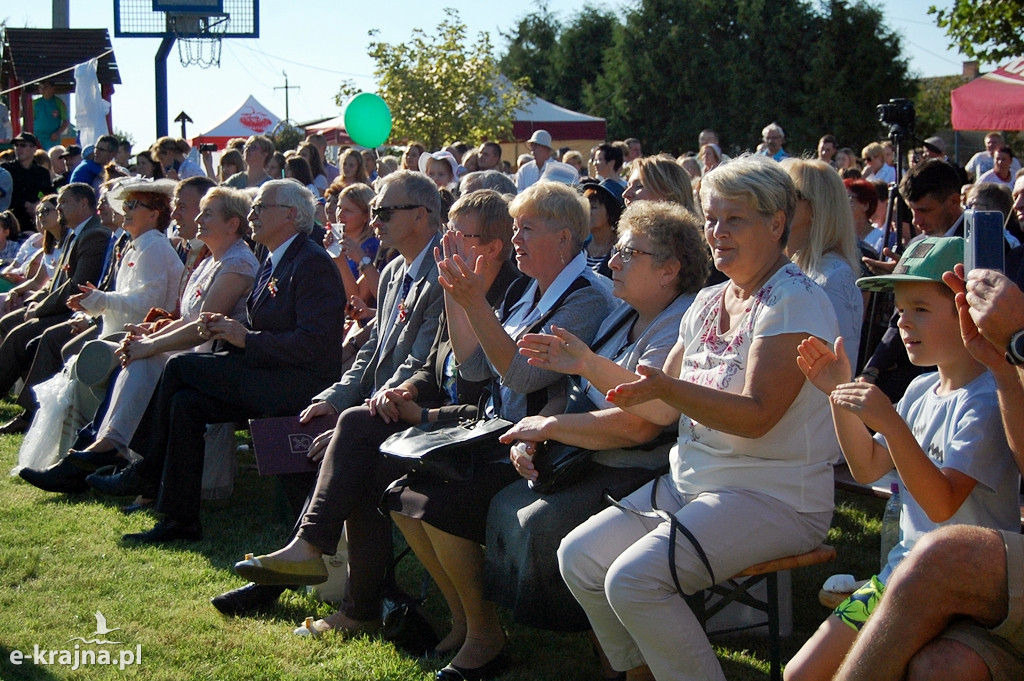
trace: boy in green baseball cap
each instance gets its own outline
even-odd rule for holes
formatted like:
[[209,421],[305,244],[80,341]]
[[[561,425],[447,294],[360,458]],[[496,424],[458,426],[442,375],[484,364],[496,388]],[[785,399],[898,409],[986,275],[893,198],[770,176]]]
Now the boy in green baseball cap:
[[786,666],[786,681],[831,680],[862,627],[884,595],[886,583],[897,564],[926,532],[946,524],[967,524],[1011,531],[1019,530],[1018,490],[1020,482],[1003,429],[993,376],[964,348],[953,293],[942,280],[942,274],[963,261],[964,239],[957,237],[930,237],[912,243],[891,274],[862,278],[857,283],[861,288],[878,291],[893,290],[900,317],[898,327],[912,364],[937,367],[937,371],[914,378],[895,408],[880,389],[869,383],[851,382],[851,369],[840,338],[832,349],[814,337],[801,342],[797,362],[809,381],[829,396],[836,433],[853,478],[862,483],[874,482],[896,467],[903,488],[899,543],[889,554],[884,568],[841,604]]

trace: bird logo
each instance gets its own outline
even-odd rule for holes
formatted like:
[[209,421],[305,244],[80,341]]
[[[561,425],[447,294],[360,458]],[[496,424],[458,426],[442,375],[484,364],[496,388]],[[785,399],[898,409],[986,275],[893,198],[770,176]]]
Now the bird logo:
[[[96,623],[96,629],[91,636],[104,636],[114,631],[123,630],[120,627],[108,628],[106,617],[98,609],[95,613]],[[97,638],[91,640],[81,637],[74,637],[68,640],[79,640],[84,643],[107,644],[120,644],[121,642],[105,640]]]

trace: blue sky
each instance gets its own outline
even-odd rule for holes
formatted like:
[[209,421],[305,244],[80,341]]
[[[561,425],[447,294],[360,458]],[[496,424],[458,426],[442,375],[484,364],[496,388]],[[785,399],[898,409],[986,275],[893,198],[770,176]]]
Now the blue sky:
[[[362,89],[374,91],[373,62],[366,54],[369,29],[379,29],[378,40],[392,43],[407,40],[416,26],[431,31],[443,18],[443,7],[456,6],[472,37],[486,30],[500,53],[504,43],[498,31],[507,30],[535,5],[475,1],[470,3],[447,0],[390,0],[356,3],[333,0],[261,0],[261,38],[256,40],[224,40],[220,68],[181,67],[176,47],[168,59],[170,119],[183,109],[196,122],[188,130],[189,137],[213,126],[251,94],[280,117],[285,115],[284,92],[273,88],[285,85],[282,72],[287,72],[290,85],[301,88],[290,90],[290,116],[300,121],[340,114],[332,98],[343,78],[353,80]],[[110,31],[122,80],[113,97],[114,127],[132,133],[137,143],[147,144],[155,138],[154,59],[159,39],[113,39],[113,0],[70,0],[72,28],[106,27]],[[943,0],[884,0],[877,3],[885,13],[888,25],[901,32],[913,72],[927,76],[960,73],[962,57],[947,49],[947,39],[926,11],[931,4],[943,4]],[[50,3],[45,0],[0,4],[0,17],[13,27],[50,28],[51,22]],[[548,7],[564,19],[588,3],[584,0],[548,0]],[[590,0],[592,6],[615,9],[622,6],[621,2]],[[179,129],[172,121],[171,132]]]

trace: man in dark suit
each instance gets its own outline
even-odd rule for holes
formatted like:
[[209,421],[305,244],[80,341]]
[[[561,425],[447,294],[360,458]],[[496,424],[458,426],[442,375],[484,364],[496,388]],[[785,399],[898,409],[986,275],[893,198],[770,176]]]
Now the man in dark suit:
[[205,315],[198,323],[201,336],[215,338],[227,350],[207,353],[187,353],[171,358],[130,446],[144,457],[113,476],[92,475],[87,480],[100,492],[119,495],[158,493],[155,509],[165,516],[151,531],[124,537],[128,540],[149,543],[201,538],[199,515],[206,424],[296,414],[340,372],[345,297],[340,275],[321,245],[313,242],[308,235],[313,226],[314,202],[309,190],[287,179],[263,184],[248,215],[254,239],[270,252],[247,304],[248,326],[220,315]]
[[[432,250],[439,243],[440,199],[435,185],[423,174],[402,170],[383,177],[372,211],[372,223],[383,248],[395,248],[400,254],[381,273],[375,326],[349,370],[335,384],[317,395],[300,416],[304,422],[321,415],[343,414],[334,430],[322,434],[315,439],[310,455],[320,459],[325,451],[350,445],[342,434],[344,423],[352,423],[348,410],[403,384],[419,370],[432,349],[444,303]],[[368,499],[348,515],[350,559],[369,566],[351,573],[365,576],[367,582],[352,586],[366,602],[354,604],[348,614],[352,620],[365,620],[374,607],[374,596],[382,587],[385,569],[391,559],[390,524],[376,509],[377,499]],[[214,606],[226,614],[241,614],[276,600],[284,587],[250,584],[213,599]],[[386,404],[381,408],[394,410],[383,423],[397,420],[397,408]],[[372,466],[356,472],[354,479],[372,476]],[[379,424],[369,423],[366,427],[379,431]],[[380,416],[360,415],[378,421]]]
[[[97,201],[95,192],[87,184],[73,183],[62,189],[57,202],[57,208],[61,221],[72,229],[64,239],[62,254],[53,277],[46,288],[23,307],[0,319],[0,334],[3,338],[0,348],[0,394],[7,394],[15,383],[29,367],[33,358],[34,345],[30,342],[48,329],[69,319],[72,314],[66,303],[70,296],[79,292],[79,285],[99,280],[110,241],[111,231],[103,225],[96,213]],[[18,417],[0,428],[0,433],[23,432],[28,426],[28,419]]]

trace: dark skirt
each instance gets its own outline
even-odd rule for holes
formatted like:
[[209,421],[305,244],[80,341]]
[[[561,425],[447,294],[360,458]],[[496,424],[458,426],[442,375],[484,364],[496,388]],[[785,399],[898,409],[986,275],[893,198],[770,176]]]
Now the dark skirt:
[[614,498],[619,499],[637,489],[655,477],[660,471],[637,468],[615,468],[594,464],[585,478],[553,494],[541,495],[531,490],[525,480],[519,480],[501,490],[493,499],[487,518],[484,578],[486,598],[510,609],[516,622],[543,630],[570,632],[588,631],[591,627],[584,612],[565,585],[559,572],[556,552],[562,539],[573,529],[608,505],[604,498],[604,491],[608,490]]
[[388,510],[420,520],[447,533],[483,544],[485,540],[486,517],[492,498],[505,487],[520,477],[507,457],[502,463],[475,464],[472,480],[465,482],[449,482],[412,474],[396,482],[396,487],[387,496],[386,502]]

